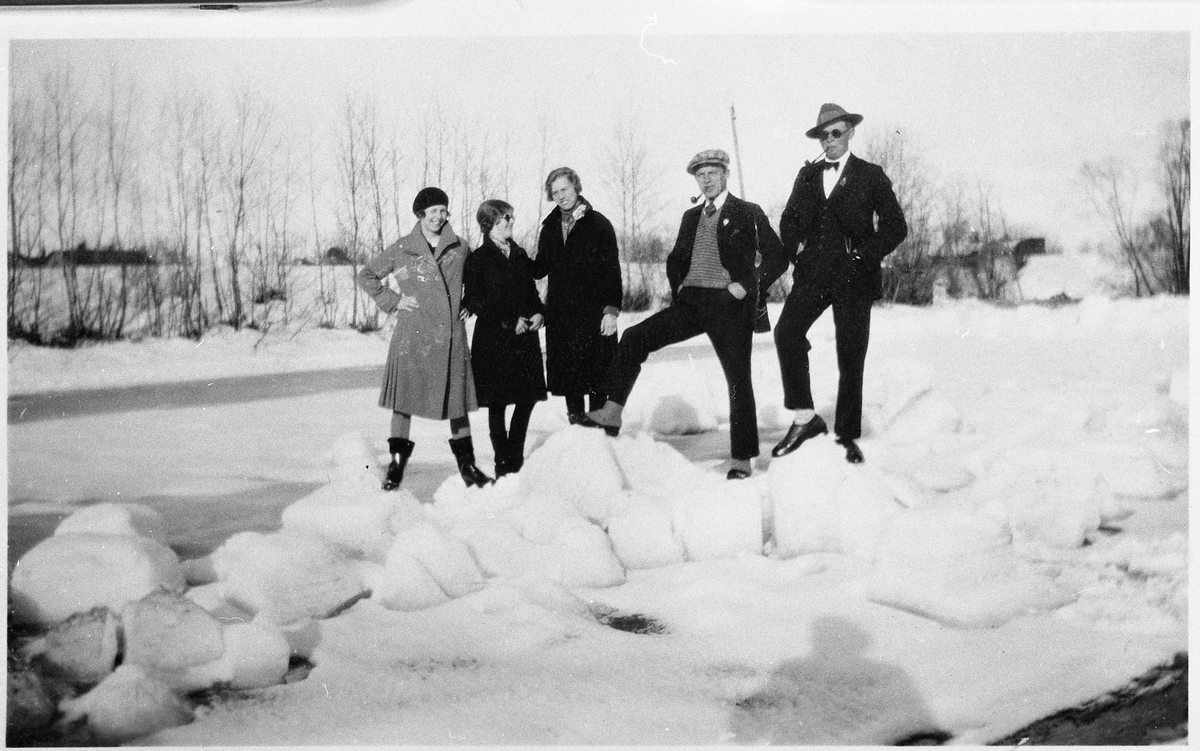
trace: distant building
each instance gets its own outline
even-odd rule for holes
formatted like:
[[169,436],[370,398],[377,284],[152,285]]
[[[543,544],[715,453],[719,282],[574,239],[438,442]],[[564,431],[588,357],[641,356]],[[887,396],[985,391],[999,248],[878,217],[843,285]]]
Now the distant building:
[[334,265],[351,265],[352,261],[347,253],[343,248],[335,246],[328,249],[323,256],[324,263]]
[[1019,269],[1024,266],[1028,257],[1034,255],[1045,255],[1046,251],[1045,238],[1024,238],[1016,243],[1012,250],[1013,255]]
[[119,250],[111,249],[95,250],[82,247],[67,251],[52,251],[39,256],[18,256],[17,260],[20,265],[29,266],[47,266],[58,267],[68,263],[78,266],[134,266],[155,265],[160,262],[145,250]]
[[1019,295],[1016,282],[1019,271],[1026,263],[1029,256],[1045,254],[1045,238],[1025,238],[1014,244],[997,240],[969,244],[970,251],[954,255],[934,255],[933,261],[935,297],[974,297],[997,300],[1015,300]]

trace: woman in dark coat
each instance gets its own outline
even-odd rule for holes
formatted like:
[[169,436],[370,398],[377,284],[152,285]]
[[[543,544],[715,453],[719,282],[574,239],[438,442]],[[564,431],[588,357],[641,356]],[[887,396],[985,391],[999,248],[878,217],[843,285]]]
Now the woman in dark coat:
[[[477,401],[488,408],[490,437],[495,451],[495,472],[499,477],[519,471],[523,464],[525,440],[530,417],[536,402],[546,399],[547,392],[538,330],[542,329],[544,308],[529,269],[530,262],[524,250],[512,239],[513,206],[499,200],[487,200],[479,208],[476,216],[484,241],[468,258],[464,274],[465,286],[463,307],[476,318],[471,347],[471,360]],[[506,427],[505,411],[508,405],[513,405],[511,424]]]
[[550,172],[545,182],[546,199],[558,204],[543,221],[537,251],[532,267],[534,278],[547,277],[546,316],[546,366],[549,391],[566,397],[569,418],[574,422],[575,416],[584,413],[584,395],[589,394],[590,409],[597,409],[607,400],[601,384],[617,348],[617,317],[621,307],[623,294],[616,236],[612,223],[593,208],[581,194],[582,186],[578,175],[571,168],[563,167]]
[[[465,312],[460,310],[464,267],[469,251],[449,226],[448,197],[441,189],[426,187],[419,192],[412,207],[418,221],[410,233],[367,262],[357,275],[357,283],[385,313],[399,312],[388,352],[379,405],[392,410],[389,450],[392,458],[383,485],[384,491],[398,488],[414,445],[409,438],[412,415],[450,422],[450,445],[465,484],[479,486],[492,482],[475,464],[468,413],[477,409],[465,331]],[[385,285],[384,280],[391,275],[400,292]]]

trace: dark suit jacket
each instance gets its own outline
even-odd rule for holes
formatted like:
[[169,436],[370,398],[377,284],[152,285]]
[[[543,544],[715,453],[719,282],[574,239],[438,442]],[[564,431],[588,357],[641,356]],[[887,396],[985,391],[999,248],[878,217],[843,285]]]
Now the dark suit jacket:
[[[821,163],[807,164],[799,172],[780,222],[780,232],[785,253],[795,264],[795,281],[799,284],[808,284],[871,296],[874,300],[882,296],[881,260],[901,243],[907,235],[907,225],[889,179],[880,167],[851,154],[841,176],[830,197],[825,196]],[[796,253],[802,243],[805,249]]]
[[[733,281],[741,284],[755,303],[765,299],[767,289],[787,269],[787,260],[780,241],[761,208],[757,205],[728,194],[720,212],[718,228],[718,250],[721,262]],[[688,274],[696,234],[703,203],[684,212],[675,245],[667,259],[667,272],[673,300],[677,298],[680,286]],[[756,268],[757,253],[761,253],[761,265]]]

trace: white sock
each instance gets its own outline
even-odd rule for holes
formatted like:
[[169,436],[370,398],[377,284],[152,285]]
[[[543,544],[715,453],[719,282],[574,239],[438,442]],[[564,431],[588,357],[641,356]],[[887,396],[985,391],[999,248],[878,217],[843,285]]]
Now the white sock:
[[793,423],[799,425],[803,425],[815,417],[815,410],[811,409],[795,409],[794,414]]

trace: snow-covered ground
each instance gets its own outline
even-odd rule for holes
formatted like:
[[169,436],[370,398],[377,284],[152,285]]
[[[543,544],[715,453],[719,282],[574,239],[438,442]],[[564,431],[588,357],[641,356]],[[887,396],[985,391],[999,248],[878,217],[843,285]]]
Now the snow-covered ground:
[[[465,490],[453,469],[445,423],[415,421],[416,451],[401,493],[378,490],[388,420],[372,388],[281,395],[276,399],[14,422],[8,432],[10,526],[20,529],[82,509],[15,567],[9,593],[21,619],[49,622],[98,604],[116,613],[98,634],[123,629],[123,665],[97,689],[64,708],[114,737],[161,745],[885,743],[923,732],[944,731],[957,743],[985,743],[1057,710],[1114,689],[1187,647],[1188,300],[1112,300],[1096,296],[1075,305],[998,307],[968,301],[927,308],[877,307],[867,368],[863,465],[850,466],[827,436],[778,461],[768,455],[787,423],[770,335],[760,335],[753,362],[763,452],[750,481],[726,482],[728,411],[719,365],[702,339],[653,356],[631,398],[621,438],[567,426],[561,399],[536,407],[526,468],[489,488]],[[312,329],[291,335],[217,334],[199,342],[152,342],[56,351],[9,347],[9,394],[383,363],[386,335]],[[828,315],[812,331],[816,407],[830,419],[836,386],[833,329]],[[196,624],[181,647],[147,625],[167,604],[139,599],[160,583],[185,592],[204,612],[173,600],[180,621]],[[180,691],[216,683],[251,688],[195,710],[172,703]],[[314,663],[307,679],[280,685],[289,650]],[[472,416],[480,464],[492,469],[485,415]],[[609,626],[635,613],[653,620],[659,633],[628,633]],[[151,718],[129,718],[130,695],[139,695]],[[134,502],[148,511],[96,504]]]

